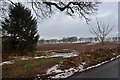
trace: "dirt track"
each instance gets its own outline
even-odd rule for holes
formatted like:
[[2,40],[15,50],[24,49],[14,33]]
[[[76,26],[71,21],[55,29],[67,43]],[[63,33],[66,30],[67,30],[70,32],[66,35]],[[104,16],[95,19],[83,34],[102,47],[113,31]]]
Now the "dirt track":
[[95,50],[99,48],[113,48],[117,47],[117,44],[113,43],[99,44],[95,44],[91,45],[90,43],[63,43],[65,44],[62,43],[60,44],[40,44],[37,46],[38,50],[46,51],[47,50],[57,50],[68,49],[75,50],[79,52],[87,51],[91,50]]

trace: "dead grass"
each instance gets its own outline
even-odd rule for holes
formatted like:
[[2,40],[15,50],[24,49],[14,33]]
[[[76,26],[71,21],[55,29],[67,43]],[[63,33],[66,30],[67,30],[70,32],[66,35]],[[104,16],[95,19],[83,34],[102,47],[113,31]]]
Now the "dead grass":
[[89,43],[62,43],[60,44],[41,44],[37,46],[37,49],[41,51],[54,50],[61,50],[65,49],[74,50],[78,51],[80,53],[86,51],[97,50],[95,49],[104,48],[102,49],[107,48],[113,48],[117,47],[117,44],[113,43],[99,44],[100,43],[92,45],[86,45]]
[[84,66],[84,68],[91,66],[104,61],[109,60],[112,58],[118,56],[116,55],[120,55],[120,47],[116,47],[118,48],[112,48],[114,49],[109,48],[111,49],[108,49],[104,48],[106,49],[101,48],[94,51],[87,51],[82,53],[78,56],[76,57],[68,58],[67,60],[63,61],[62,65],[61,63],[61,68],[62,70],[67,69],[74,67],[78,67],[80,64],[84,62],[85,63],[86,63]]

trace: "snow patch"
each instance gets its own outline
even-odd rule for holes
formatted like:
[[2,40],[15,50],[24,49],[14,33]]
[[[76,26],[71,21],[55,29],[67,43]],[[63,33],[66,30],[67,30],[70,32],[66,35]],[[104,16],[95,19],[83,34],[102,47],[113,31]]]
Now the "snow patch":
[[73,68],[65,69],[64,71],[58,68],[60,67],[58,64],[54,66],[49,69],[48,70],[46,74],[59,73],[61,73],[54,76],[50,77],[54,79],[55,78],[66,78],[74,74],[76,72],[85,70],[83,69],[83,65],[79,65],[77,68]]
[[75,53],[50,53],[53,55],[49,56],[46,56],[34,57],[34,59],[47,58],[55,58],[59,57],[66,58],[77,56],[79,55]]
[[42,56],[38,57],[34,57],[34,59],[46,58],[49,58],[46,56]]
[[28,57],[22,57],[21,60],[28,60],[30,58]]
[[115,57],[110,59],[112,60],[111,61],[115,59]]
[[93,45],[98,43],[100,42],[91,42],[87,44],[85,45]]
[[11,61],[7,61],[0,63],[0,67],[1,66],[5,64],[13,64],[14,62],[12,59]]
[[87,64],[85,63],[87,62],[84,62],[80,64],[84,65]]
[[114,52],[113,55],[116,55]]
[[63,72],[63,71],[59,69],[58,70],[59,66],[58,64],[54,66],[49,69],[48,70],[46,74],[56,73]]
[[65,72],[54,76],[51,78],[66,78],[74,74],[76,72],[73,72],[77,70],[73,68],[68,69],[70,70],[65,70]]
[[120,56],[119,54],[116,58],[119,58]]
[[52,56],[49,57],[60,57],[67,58],[75,56],[79,56],[77,54],[73,53],[57,53]]

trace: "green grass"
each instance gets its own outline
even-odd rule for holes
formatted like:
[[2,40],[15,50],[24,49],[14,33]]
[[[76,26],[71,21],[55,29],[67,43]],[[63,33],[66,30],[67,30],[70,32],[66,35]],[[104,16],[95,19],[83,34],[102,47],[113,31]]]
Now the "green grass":
[[3,73],[2,71],[2,76],[8,78],[17,78],[22,76],[23,74],[23,77],[25,73],[30,71],[31,70],[32,70],[38,67],[45,66],[45,67],[48,66],[49,63],[54,63],[52,65],[55,63],[60,63],[58,62],[65,60],[62,58],[50,58],[48,59],[35,59],[37,60],[31,59],[26,61],[20,60],[16,60],[14,64],[7,65],[3,65],[2,67],[3,71],[2,69]]

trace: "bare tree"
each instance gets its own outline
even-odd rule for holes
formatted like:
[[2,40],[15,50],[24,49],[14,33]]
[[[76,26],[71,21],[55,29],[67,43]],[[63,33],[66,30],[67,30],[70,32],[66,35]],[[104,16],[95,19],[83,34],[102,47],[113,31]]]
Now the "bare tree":
[[96,21],[97,26],[95,27],[91,27],[93,28],[89,31],[94,35],[95,35],[100,43],[104,44],[105,40],[107,36],[112,30],[114,26],[111,26],[108,24],[103,23],[97,20]]
[[[87,22],[91,20],[89,17],[91,16],[89,15],[95,14],[98,9],[98,4],[99,4],[101,3],[97,1],[87,2],[82,1],[78,0],[72,0],[74,1],[70,0],[72,1],[66,0],[30,0],[26,2],[29,3],[30,3],[31,6],[30,6],[33,10],[35,12],[36,16],[42,19],[43,19],[51,15],[57,11],[57,10],[60,11],[64,12],[69,15],[71,16],[75,16],[73,15],[78,14],[80,18],[84,18],[86,21]],[[14,2],[14,0],[7,0],[14,5],[15,5]]]

